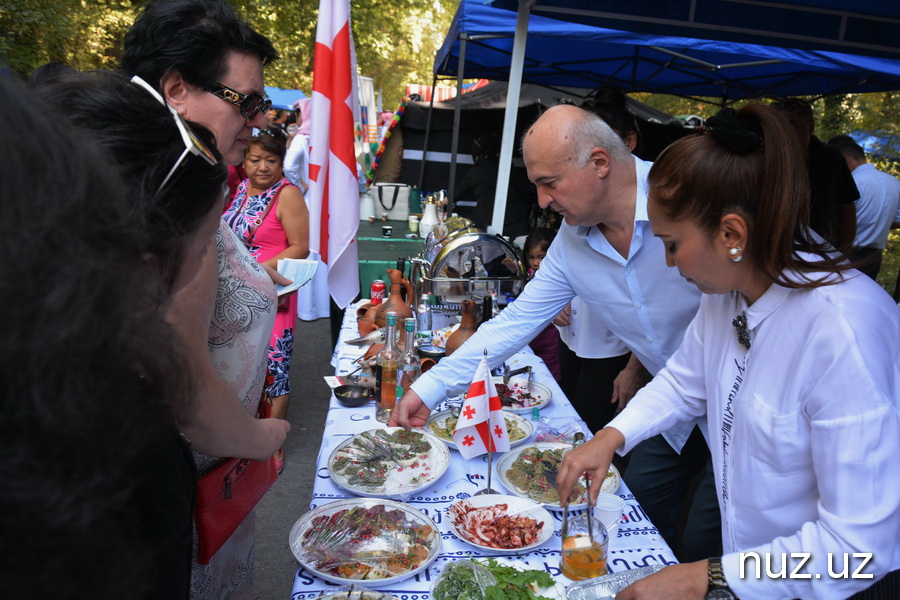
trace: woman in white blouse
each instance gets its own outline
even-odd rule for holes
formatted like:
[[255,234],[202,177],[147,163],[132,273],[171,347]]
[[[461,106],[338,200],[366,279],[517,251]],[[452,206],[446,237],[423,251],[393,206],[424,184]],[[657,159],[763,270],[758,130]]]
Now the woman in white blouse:
[[[576,478],[585,470],[601,482],[614,452],[626,453],[639,442],[682,421],[707,417],[722,522],[724,556],[667,568],[616,595],[618,599],[643,598],[848,598],[900,567],[900,483],[900,431],[897,402],[900,390],[900,310],[882,288],[848,265],[838,263],[808,233],[809,186],[801,151],[787,123],[772,108],[751,104],[736,113],[728,108],[709,120],[707,130],[674,143],[658,159],[650,172],[649,217],[654,234],[666,244],[666,262],[706,294],[679,350],[621,414],[591,440],[565,457],[558,476],[561,497],[565,499]],[[859,597],[874,597],[878,588],[898,584],[896,571]]]

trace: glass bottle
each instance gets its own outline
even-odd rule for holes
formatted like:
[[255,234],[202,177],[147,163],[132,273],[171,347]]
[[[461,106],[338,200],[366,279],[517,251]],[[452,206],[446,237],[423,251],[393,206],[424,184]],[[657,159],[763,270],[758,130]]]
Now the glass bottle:
[[376,401],[376,420],[383,423],[388,422],[396,401],[397,375],[401,355],[397,345],[396,329],[397,319],[397,312],[389,311],[386,316],[385,345],[376,356],[376,365],[375,370],[376,378],[374,394]]
[[417,333],[416,337],[417,341],[417,347],[430,346],[433,341],[433,325],[429,294],[422,294],[420,302],[417,307]]
[[399,381],[396,392],[396,397],[399,398],[407,391],[412,383],[416,381],[421,373],[420,359],[415,350],[416,326],[416,320],[412,318],[408,318],[404,320],[405,328],[405,348],[400,361],[400,366]]

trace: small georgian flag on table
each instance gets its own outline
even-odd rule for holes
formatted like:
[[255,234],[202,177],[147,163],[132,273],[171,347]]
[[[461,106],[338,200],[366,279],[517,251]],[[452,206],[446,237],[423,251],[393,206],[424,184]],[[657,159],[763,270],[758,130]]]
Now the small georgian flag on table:
[[486,358],[482,357],[473,381],[467,393],[452,437],[463,458],[468,459],[490,452],[504,452],[510,450],[510,444],[500,400],[488,366]]

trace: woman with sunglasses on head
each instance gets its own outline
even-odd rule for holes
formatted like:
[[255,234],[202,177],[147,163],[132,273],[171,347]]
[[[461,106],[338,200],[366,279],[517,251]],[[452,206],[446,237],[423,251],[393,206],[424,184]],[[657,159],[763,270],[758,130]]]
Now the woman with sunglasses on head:
[[709,120],[707,130],[675,142],[660,155],[649,173],[649,216],[653,233],[666,244],[666,261],[705,294],[681,345],[662,370],[604,430],[563,460],[558,479],[562,498],[585,471],[601,482],[614,452],[626,453],[641,441],[679,422],[706,417],[722,522],[723,556],[666,568],[617,594],[616,598],[744,598],[896,598],[900,560],[900,472],[895,465],[900,449],[897,402],[900,395],[900,310],[880,286],[831,254],[831,247],[818,244],[809,229],[809,184],[800,146],[786,119],[769,106],[748,105],[736,113],[728,108]]
[[[300,259],[309,255],[309,217],[302,191],[285,177],[283,169],[287,138],[281,129],[264,129],[251,139],[250,145],[245,149],[243,166],[248,176],[239,186],[234,198],[226,209],[223,218],[261,264],[277,269],[278,260],[287,258]],[[271,379],[266,391],[273,401],[273,417],[286,419],[290,397],[289,371],[292,355],[294,326],[297,319],[298,296],[295,292],[280,299],[268,353],[268,373]],[[276,462],[281,470],[283,466],[283,450],[276,452]]]
[[[213,372],[210,357],[213,342],[238,354],[253,352],[252,342],[224,328],[213,331],[207,324],[212,321],[219,301],[225,302],[223,310],[242,316],[246,322],[265,329],[258,342],[265,345],[275,317],[276,302],[270,280],[241,245],[230,268],[244,276],[227,291],[241,299],[218,298],[218,285],[222,272],[218,257],[225,253],[223,246],[229,241],[220,234],[226,170],[212,144],[212,137],[202,126],[186,124],[150,85],[136,77],[133,81],[103,73],[52,82],[40,92],[89,136],[97,140],[124,171],[137,192],[123,197],[121,202],[132,202],[135,214],[142,218],[148,252],[166,259],[161,263],[184,273],[159,313],[178,330],[195,387],[190,409],[179,420],[179,428],[191,442],[198,471],[203,476],[231,456],[261,460],[271,457],[284,440],[284,420],[253,418],[260,398],[265,362],[261,352],[259,362],[239,361],[227,381]],[[170,160],[148,160],[144,147],[158,139],[159,121],[145,116],[162,110],[179,137],[180,151]],[[233,553],[252,555],[254,525],[251,515],[212,558],[234,564]],[[181,256],[163,252],[181,240],[181,230],[192,226],[188,211],[202,204],[204,239]],[[200,168],[214,168],[215,179],[203,188],[190,184],[189,174]],[[248,393],[246,407],[235,394],[233,380],[257,386]],[[212,569],[195,561],[193,573]],[[123,129],[132,133],[124,138],[119,132]],[[131,107],[129,111],[117,110],[124,105]],[[138,128],[145,121],[154,126]],[[159,179],[152,179],[157,170],[161,172]]]
[[[4,598],[83,597],[85,593],[104,598],[188,598],[191,578],[193,513],[197,489],[197,471],[187,441],[197,431],[197,444],[204,445],[202,432],[190,428],[200,407],[195,401],[197,388],[183,340],[167,319],[179,294],[199,276],[218,224],[225,170],[207,129],[185,125],[166,106],[140,86],[112,73],[59,75],[37,87],[43,103],[2,78],[3,96],[11,109],[3,126],[10,151],[3,155],[4,214],[17,225],[5,234],[4,307],[4,392],[7,398],[0,413],[5,491],[1,494],[3,555],[0,593]],[[54,109],[66,117],[49,128],[35,115]]]

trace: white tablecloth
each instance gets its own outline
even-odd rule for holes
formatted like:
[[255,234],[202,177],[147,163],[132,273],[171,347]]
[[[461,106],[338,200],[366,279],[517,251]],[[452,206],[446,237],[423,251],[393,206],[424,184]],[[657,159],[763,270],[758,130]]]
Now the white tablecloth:
[[[451,531],[445,512],[453,502],[465,498],[486,487],[487,457],[483,456],[467,461],[452,449],[448,471],[430,486],[404,501],[431,518],[441,531],[442,545],[439,555],[429,568],[412,578],[391,586],[371,588],[391,593],[403,600],[426,600],[429,596],[431,582],[447,562],[462,558],[491,556],[513,558],[531,568],[545,569],[562,585],[572,583],[559,572],[561,511],[550,511],[556,521],[554,535],[542,546],[518,555],[487,553],[457,539]],[[608,566],[611,572],[659,564],[673,564],[677,562],[672,552],[623,482],[617,493],[626,501],[625,518],[609,545]],[[345,408],[332,396],[321,447],[318,455],[311,509],[333,501],[354,496],[333,483],[328,474],[327,461],[334,448],[349,437],[367,430],[384,426],[375,420],[374,402],[359,408]],[[533,365],[533,379],[551,388],[552,400],[541,412],[541,417],[551,419],[553,423],[576,422],[586,431],[585,427],[542,361],[527,348],[507,361],[512,369],[525,365]],[[332,360],[337,375],[347,374],[356,368],[354,360],[366,350],[342,343],[357,336],[355,306],[351,305],[346,311],[339,338]],[[294,577],[292,600],[315,599],[322,591],[335,587],[300,567]],[[495,475],[490,486],[501,493],[507,493]],[[495,465],[501,454],[495,454]],[[573,510],[572,515],[582,514]]]

